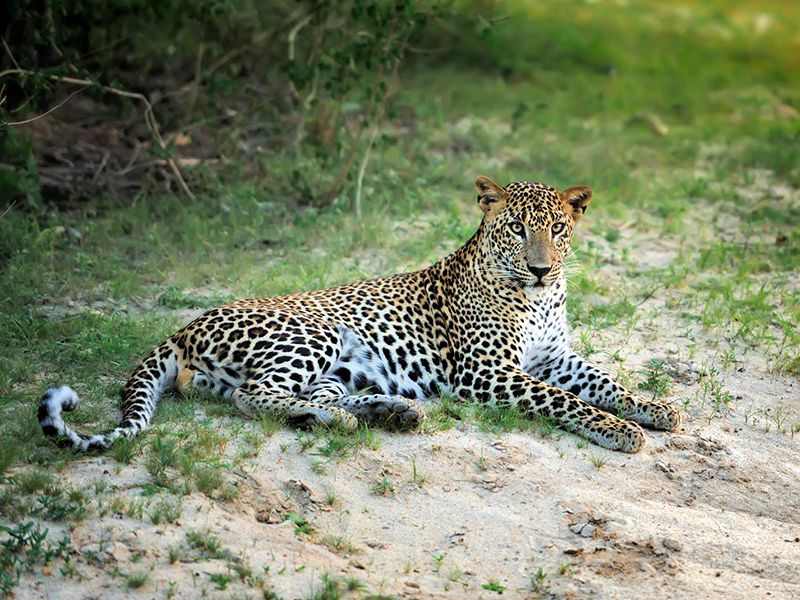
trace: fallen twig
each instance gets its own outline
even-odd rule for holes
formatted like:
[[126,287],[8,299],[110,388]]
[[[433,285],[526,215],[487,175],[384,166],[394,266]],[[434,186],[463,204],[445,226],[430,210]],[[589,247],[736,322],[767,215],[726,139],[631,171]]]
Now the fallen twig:
[[96,170],[91,180],[93,183],[97,181],[100,175],[104,169],[111,155],[109,151],[105,150],[103,156],[99,165]]
[[377,123],[373,128],[367,144],[367,146],[361,161],[358,172],[354,205],[355,203],[355,211],[357,220],[361,221],[362,215],[362,203],[361,199],[362,195],[363,181],[373,145],[379,131]]
[[0,36],[0,40],[6,52],[14,66],[18,69],[21,69],[12,52],[6,41],[4,36]]
[[2,220],[5,216],[8,213],[12,210],[16,203],[15,199],[0,215],[0,220]]
[[87,85],[77,90],[70,94],[63,100],[45,112],[34,117],[20,121],[10,122],[0,121],[0,124],[5,127],[10,127],[28,124],[43,118],[54,112],[63,106],[76,95],[85,90],[89,86]]
[[[49,79],[69,84],[87,86],[95,85],[104,91],[119,96],[139,100],[145,105],[144,115],[146,124],[162,150],[167,150],[167,145],[163,138],[151,104],[147,97],[140,93],[127,91],[98,83],[90,80],[56,75],[44,75]],[[182,175],[179,166],[173,158],[167,157],[166,161],[184,194],[190,198],[195,198]],[[33,72],[25,69],[8,69],[0,73],[0,78],[10,75],[33,75]]]

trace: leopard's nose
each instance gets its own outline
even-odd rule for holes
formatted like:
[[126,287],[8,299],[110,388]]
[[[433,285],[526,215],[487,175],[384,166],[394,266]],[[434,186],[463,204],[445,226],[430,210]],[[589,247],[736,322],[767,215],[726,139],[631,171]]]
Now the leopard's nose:
[[552,266],[543,267],[539,267],[528,264],[528,268],[530,272],[541,280],[552,270]]

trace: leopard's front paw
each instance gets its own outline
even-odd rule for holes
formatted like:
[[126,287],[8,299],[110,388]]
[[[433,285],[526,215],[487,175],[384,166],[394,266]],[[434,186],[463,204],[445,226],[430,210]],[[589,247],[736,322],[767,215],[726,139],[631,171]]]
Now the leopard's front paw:
[[646,441],[644,431],[636,422],[626,421],[608,415],[603,419],[591,424],[586,429],[584,435],[597,444],[608,449],[628,453],[636,453],[644,447]]
[[620,426],[614,430],[611,436],[615,443],[613,449],[627,453],[637,453],[644,447],[646,440],[644,432],[640,426],[634,423],[622,420]]
[[648,409],[650,420],[649,426],[656,430],[675,431],[680,425],[682,421],[682,416],[679,410],[670,405],[664,404],[650,404]]
[[385,428],[395,430],[409,430],[419,427],[426,417],[423,408],[414,400],[395,395],[376,395],[366,397],[365,401],[356,411],[357,416],[372,424],[379,425]]

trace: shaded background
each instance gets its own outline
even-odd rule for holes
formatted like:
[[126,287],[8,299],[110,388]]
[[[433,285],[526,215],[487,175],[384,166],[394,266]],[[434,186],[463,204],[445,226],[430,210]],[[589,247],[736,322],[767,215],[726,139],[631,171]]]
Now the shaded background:
[[[664,160],[686,167],[704,146],[738,140],[725,154],[730,167],[765,166],[797,184],[798,143],[797,134],[797,11],[790,3],[717,0],[669,3],[586,2],[348,1],[59,1],[10,1],[0,11],[5,44],[1,55],[4,122],[21,122],[58,105],[70,93],[81,92],[47,117],[3,132],[1,189],[4,207],[16,200],[30,210],[73,207],[98,195],[122,199],[166,194],[217,192],[222,184],[246,180],[261,191],[280,186],[286,205],[352,204],[361,161],[369,146],[404,156],[403,176],[413,169],[430,172],[430,157],[418,134],[464,115],[492,113],[512,129],[493,141],[468,132],[448,150],[472,155],[473,164],[516,148],[523,156],[513,166],[541,179],[577,176],[627,198],[630,176],[622,180],[623,171],[660,166]],[[171,166],[179,166],[185,189]],[[152,104],[152,121],[144,112]]]

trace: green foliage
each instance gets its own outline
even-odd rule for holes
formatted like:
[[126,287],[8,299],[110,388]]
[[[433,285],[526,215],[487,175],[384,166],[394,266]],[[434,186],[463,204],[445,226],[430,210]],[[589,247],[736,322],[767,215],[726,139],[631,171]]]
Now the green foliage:
[[157,525],[162,522],[173,523],[179,519],[182,513],[182,506],[180,498],[177,497],[170,500],[163,499],[155,505],[149,515],[153,524]]
[[296,514],[292,513],[288,513],[281,516],[282,521],[291,521],[295,526],[295,534],[299,536],[304,535],[310,535],[314,529],[311,524],[303,518]]
[[64,538],[55,545],[47,542],[48,530],[41,527],[36,521],[28,521],[14,526],[0,525],[0,532],[6,536],[0,543],[0,594],[4,597],[11,597],[20,577],[24,573],[32,572],[36,567],[49,564],[55,559],[60,558],[67,561],[72,550],[68,537]]
[[126,582],[128,586],[133,589],[137,589],[141,587],[146,583],[149,578],[149,571],[136,571],[128,574],[124,576]]
[[396,492],[396,488],[385,474],[370,490],[372,494],[380,496],[394,496]]
[[18,493],[26,495],[30,495],[39,492],[57,492],[57,478],[51,473],[40,470],[32,470],[19,473],[12,480],[15,488]]
[[338,578],[327,573],[323,573],[321,580],[321,586],[314,585],[311,594],[307,596],[308,600],[338,600],[342,598],[348,598],[352,597],[352,593],[360,593],[359,597],[365,600],[387,600],[396,596],[382,594],[370,593],[364,583],[355,577]]
[[481,585],[482,589],[495,592],[500,594],[507,588],[497,580],[493,579]]
[[542,567],[538,567],[531,580],[531,591],[540,596],[544,596],[549,591],[550,585],[547,574]]
[[60,490],[55,494],[44,494],[38,497],[35,505],[31,512],[32,515],[45,520],[54,521],[82,521],[87,515],[87,510],[86,505],[89,501],[84,494],[78,490],[71,489],[64,493]]
[[220,573],[209,574],[209,579],[216,584],[216,589],[221,591],[226,589],[232,578],[228,575]]
[[205,531],[193,531],[187,532],[186,537],[188,543],[191,548],[199,552],[202,558],[228,559],[232,558],[230,552],[222,547],[221,541],[207,530]]
[[671,380],[664,370],[664,362],[653,358],[649,363],[645,371],[646,379],[638,384],[638,389],[648,391],[652,393],[652,400],[656,401],[666,396],[671,387]]
[[0,438],[0,476],[2,476],[9,467],[13,464],[16,459],[18,449],[18,445],[11,439],[4,436]]
[[[257,107],[272,126],[271,143],[281,144],[290,139],[296,166],[291,170],[287,190],[299,199],[327,204],[336,197],[351,174],[356,154],[364,150],[364,129],[387,114],[390,86],[411,42],[416,41],[430,20],[445,12],[427,0],[347,0],[339,2],[311,0],[271,0],[253,3],[242,0],[176,0],[168,3],[155,0],[55,0],[45,12],[22,0],[6,4],[0,13],[10,51],[0,53],[0,69],[8,73],[0,81],[6,88],[5,105],[0,104],[0,119],[7,122],[50,105],[63,77],[93,82],[83,93],[137,112],[142,109],[137,100],[115,92],[137,88],[160,101],[156,114],[167,108],[173,128],[189,126],[200,111],[213,116],[231,104],[244,105],[252,112],[252,97],[278,97]],[[0,170],[0,197],[12,201],[26,198],[28,207],[40,206],[35,154],[19,134],[0,141],[14,168]],[[307,179],[309,169],[301,169],[302,162],[334,170],[332,177]],[[150,144],[151,157],[163,159],[177,154],[174,144],[162,149],[161,142]],[[203,87],[200,102],[196,91],[191,102],[179,102],[188,87]],[[354,130],[344,126],[347,121],[358,123]],[[202,172],[192,182],[202,186]],[[148,136],[157,136],[150,122]],[[249,89],[241,90],[245,78]],[[157,79],[163,87],[152,86]]]

